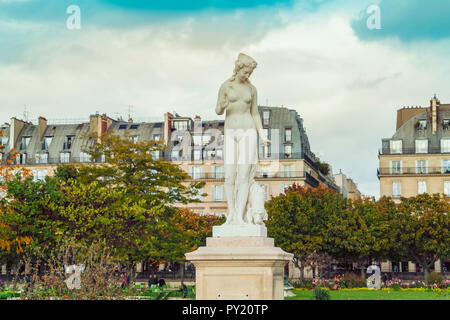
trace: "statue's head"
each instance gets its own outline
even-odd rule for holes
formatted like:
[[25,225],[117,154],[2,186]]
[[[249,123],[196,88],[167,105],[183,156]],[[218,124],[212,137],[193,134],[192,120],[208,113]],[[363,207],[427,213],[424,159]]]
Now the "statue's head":
[[233,80],[237,77],[243,82],[247,81],[250,76],[257,65],[257,63],[254,59],[249,56],[242,53],[240,53],[235,63],[235,67],[232,79]]

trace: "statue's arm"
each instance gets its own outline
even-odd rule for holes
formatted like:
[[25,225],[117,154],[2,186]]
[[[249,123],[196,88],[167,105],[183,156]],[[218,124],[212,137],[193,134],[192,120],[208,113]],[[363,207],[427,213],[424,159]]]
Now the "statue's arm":
[[220,87],[219,92],[218,99],[216,107],[216,114],[221,115],[223,114],[225,110],[228,105],[228,100],[226,96],[226,83],[225,83]]
[[270,143],[264,133],[261,118],[258,109],[257,96],[257,92],[256,88],[252,85],[252,93],[253,99],[252,97],[251,113],[255,123],[256,128],[259,134],[260,138],[263,143]]

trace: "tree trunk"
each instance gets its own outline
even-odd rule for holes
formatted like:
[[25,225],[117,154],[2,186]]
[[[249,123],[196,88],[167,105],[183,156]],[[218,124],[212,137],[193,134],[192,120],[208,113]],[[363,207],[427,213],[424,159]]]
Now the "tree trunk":
[[133,262],[130,266],[130,283],[128,284],[131,284],[135,282],[137,273],[136,272],[136,263]]
[[181,285],[185,284],[184,283],[185,273],[185,262],[181,262],[180,264],[181,280]]
[[428,277],[430,272],[429,270],[429,266],[425,264],[423,265],[424,273],[424,278],[426,279],[424,279],[427,284],[428,284]]
[[13,275],[13,289],[15,290],[17,285],[17,281],[19,274],[20,269],[22,265],[22,261],[20,261],[12,267]]

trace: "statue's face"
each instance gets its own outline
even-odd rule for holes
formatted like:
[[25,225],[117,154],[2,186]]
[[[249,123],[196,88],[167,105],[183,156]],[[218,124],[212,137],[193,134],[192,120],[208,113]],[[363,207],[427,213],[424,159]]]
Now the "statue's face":
[[237,75],[241,81],[245,82],[250,76],[252,74],[253,70],[251,67],[244,67],[238,71]]

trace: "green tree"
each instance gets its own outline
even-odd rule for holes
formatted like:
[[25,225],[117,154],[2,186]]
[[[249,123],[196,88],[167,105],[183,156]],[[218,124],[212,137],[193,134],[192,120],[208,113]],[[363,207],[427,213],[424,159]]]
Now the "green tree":
[[[106,162],[93,165],[59,166],[55,173],[56,178],[61,181],[77,180],[81,186],[88,186],[95,182],[97,188],[105,188],[116,192],[116,196],[120,196],[120,207],[124,204],[134,210],[132,219],[128,218],[125,228],[132,229],[126,233],[135,232],[136,237],[132,237],[133,244],[122,246],[126,250],[122,252],[121,260],[126,262],[133,271],[136,261],[153,261],[169,260],[173,255],[173,251],[177,244],[173,242],[173,234],[178,232],[172,223],[178,209],[173,204],[178,203],[198,202],[197,197],[204,183],[189,183],[185,182],[189,177],[178,165],[159,159],[153,159],[153,151],[163,151],[164,147],[161,143],[153,141],[132,141],[128,136],[122,137],[113,134],[109,134],[104,136],[87,151],[93,159],[98,159],[104,156]],[[135,222],[140,222],[139,227],[131,228]]]
[[405,199],[398,205],[398,210],[396,227],[398,231],[398,238],[401,244],[405,249],[409,258],[413,261],[423,266],[426,280],[430,271],[430,267],[439,259],[448,255],[450,251],[449,217],[450,205],[447,198],[441,198],[439,194],[423,194],[417,196]]
[[346,201],[339,196],[336,192],[330,189],[321,187],[316,189],[306,188],[294,185],[285,191],[285,193],[273,198],[266,203],[266,207],[269,217],[266,224],[269,235],[275,239],[276,244],[286,251],[294,254],[294,264],[300,269],[302,279],[304,276],[304,268],[309,256],[314,253],[319,254],[325,253],[324,247],[326,243],[326,228],[328,216],[336,210],[344,210],[346,207]]
[[184,278],[184,274],[185,254],[192,251],[196,250],[198,247],[206,245],[206,238],[212,235],[212,227],[221,224],[225,222],[225,218],[211,215],[204,215],[200,216],[191,210],[186,208],[182,208],[175,213],[171,219],[171,225],[175,228],[171,232],[167,234],[168,238],[160,243],[168,243],[172,246],[165,251],[172,253],[167,258],[172,261],[178,261],[181,265],[181,281],[183,284]]

